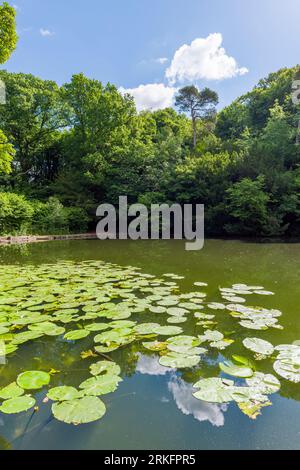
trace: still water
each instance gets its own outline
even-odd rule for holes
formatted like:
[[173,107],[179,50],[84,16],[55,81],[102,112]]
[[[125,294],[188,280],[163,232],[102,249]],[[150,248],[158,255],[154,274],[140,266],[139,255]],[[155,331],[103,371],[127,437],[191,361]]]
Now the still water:
[[[0,414],[0,449],[195,449],[300,449],[300,386],[281,378],[281,391],[270,397],[273,405],[262,409],[262,415],[253,420],[241,413],[236,404],[212,404],[198,400],[192,396],[192,384],[204,377],[216,377],[220,375],[218,364],[222,358],[231,359],[231,355],[253,356],[242,346],[241,339],[251,336],[262,338],[274,344],[289,344],[300,338],[300,244],[261,244],[236,241],[207,240],[203,251],[186,253],[183,242],[177,241],[69,241],[7,247],[0,247],[0,264],[14,264],[17,276],[18,267],[28,264],[41,265],[65,260],[70,261],[101,260],[123,266],[129,265],[141,268],[141,272],[158,276],[170,272],[185,277],[178,282],[181,292],[191,292],[195,280],[208,283],[206,290],[209,301],[221,302],[219,287],[229,287],[236,283],[261,286],[274,292],[275,296],[254,298],[258,306],[282,310],[280,322],[284,330],[251,331],[241,327],[226,311],[217,311],[218,330],[230,333],[235,342],[225,350],[211,352],[209,359],[190,369],[170,370],[159,364],[157,354],[145,351],[140,343],[133,343],[108,354],[120,366],[123,380],[115,393],[102,396],[108,411],[100,421],[80,426],[67,425],[52,418],[50,403],[43,403],[47,389],[34,394],[40,411],[8,415]],[[87,378],[87,371],[93,359],[81,359],[79,352],[93,348],[93,340],[89,338],[71,343],[56,337],[26,343],[10,356],[6,365],[0,365],[0,387],[14,381],[17,375],[24,370],[58,370],[61,374],[53,375],[51,385],[77,385]],[[256,367],[266,373],[274,373],[271,361],[260,361]],[[157,314],[142,321],[157,321]],[[188,322],[183,328],[190,328],[192,335],[194,326]]]

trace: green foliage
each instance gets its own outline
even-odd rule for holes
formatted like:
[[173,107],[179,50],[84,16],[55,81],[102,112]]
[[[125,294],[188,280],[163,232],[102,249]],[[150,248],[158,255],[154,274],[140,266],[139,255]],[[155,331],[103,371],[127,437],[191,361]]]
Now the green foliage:
[[13,193],[8,193],[0,192],[0,233],[4,234],[27,233],[30,226],[30,222],[34,211],[32,206],[30,202],[28,202],[24,196]]
[[10,6],[6,1],[0,7],[0,64],[5,63],[9,58],[13,51],[15,50],[18,38],[16,31],[16,23],[15,19],[16,13],[14,8]]
[[0,128],[0,174],[3,173],[7,173],[7,174],[11,172],[11,163],[15,154],[15,151],[13,147],[8,141],[8,140]]
[[216,235],[259,236],[300,235],[300,147],[295,144],[300,111],[291,101],[292,82],[299,68],[281,69],[260,81],[254,89],[215,115],[217,95],[209,89],[199,90],[191,85],[179,91],[176,102],[181,114],[170,108],[152,112],[148,111],[137,113],[132,96],[120,94],[115,86],[90,79],[81,74],[73,76],[70,82],[60,87],[52,81],[45,81],[28,74],[17,74],[0,71],[0,79],[6,83],[7,104],[0,107],[0,193],[4,203],[0,210],[0,233],[56,233],[83,232],[96,226],[95,209],[101,202],[118,203],[119,195],[127,195],[129,203],[139,202],[147,205],[167,203],[205,203],[206,233]]
[[248,178],[245,178],[236,183],[226,190],[228,200],[227,207],[227,212],[233,219],[232,223],[226,224],[225,228],[228,233],[238,234],[241,233],[247,235],[254,235],[257,233],[266,233],[268,230],[268,203],[270,199],[269,195],[264,190],[264,182],[263,177],[253,181]]

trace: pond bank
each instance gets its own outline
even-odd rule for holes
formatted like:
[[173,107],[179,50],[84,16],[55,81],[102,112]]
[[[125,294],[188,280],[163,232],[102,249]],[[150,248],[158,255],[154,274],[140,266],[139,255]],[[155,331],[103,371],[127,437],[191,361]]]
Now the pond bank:
[[37,243],[49,241],[64,240],[78,240],[97,239],[96,233],[87,233],[83,234],[79,234],[57,235],[39,235],[17,236],[12,236],[0,237],[0,245],[21,244],[33,243]]

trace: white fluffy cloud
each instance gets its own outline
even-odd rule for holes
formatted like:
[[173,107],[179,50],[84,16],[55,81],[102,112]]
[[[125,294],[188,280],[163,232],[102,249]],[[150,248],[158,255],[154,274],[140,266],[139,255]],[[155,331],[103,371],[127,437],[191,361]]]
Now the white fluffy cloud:
[[185,44],[176,51],[170,66],[166,71],[166,77],[172,85],[176,82],[193,81],[202,79],[213,80],[218,80],[233,77],[239,75],[243,75],[249,71],[244,67],[240,68],[234,58],[228,55],[222,46],[223,38],[221,33],[214,33],[205,38],[197,38],[189,45]]
[[43,37],[52,36],[55,34],[55,33],[47,29],[41,28],[40,29],[40,33]]
[[214,426],[220,427],[225,424],[225,417],[224,415],[228,406],[225,404],[221,405],[203,402],[194,398],[192,394],[194,390],[192,385],[184,382],[183,380],[175,376],[174,375],[168,385],[168,387],[173,396],[179,410],[186,415],[192,415],[197,420],[201,422],[208,421]]
[[162,65],[168,62],[169,59],[166,57],[162,57],[158,58],[154,61]]
[[119,88],[121,93],[128,93],[134,97],[138,111],[150,109],[153,110],[161,109],[172,106],[174,98],[176,92],[176,88],[167,86],[161,83],[154,84],[140,85],[135,88],[124,89],[123,87]]

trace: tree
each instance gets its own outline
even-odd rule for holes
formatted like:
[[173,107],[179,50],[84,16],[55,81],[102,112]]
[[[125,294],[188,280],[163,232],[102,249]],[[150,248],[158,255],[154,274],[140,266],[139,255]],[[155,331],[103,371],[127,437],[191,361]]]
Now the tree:
[[188,112],[190,115],[192,120],[193,136],[193,144],[195,149],[197,142],[197,119],[202,118],[206,118],[213,115],[215,111],[215,107],[218,103],[218,97],[217,93],[213,91],[208,88],[204,88],[201,92],[197,87],[193,86],[187,86],[179,90],[177,97],[176,95],[175,105],[183,112]]
[[15,154],[15,151],[13,147],[8,141],[6,137],[0,128],[0,173],[5,173],[7,174],[11,172],[11,163],[13,158]]
[[16,23],[15,19],[16,13],[13,7],[12,7],[5,1],[0,7],[0,64],[5,63],[9,58],[13,51],[15,50],[18,38],[16,31]]
[[[19,175],[23,181],[27,181],[42,180],[45,174],[53,172],[53,162],[57,160],[56,149],[59,130],[64,129],[67,124],[66,117],[67,112],[66,107],[61,100],[59,88],[55,82],[42,80],[31,75],[21,73],[15,74],[0,70],[0,78],[5,82],[7,101],[5,106],[0,106],[0,127],[16,150],[15,163],[15,173]],[[47,160],[53,155],[52,163]],[[44,168],[46,165],[51,171]]]

